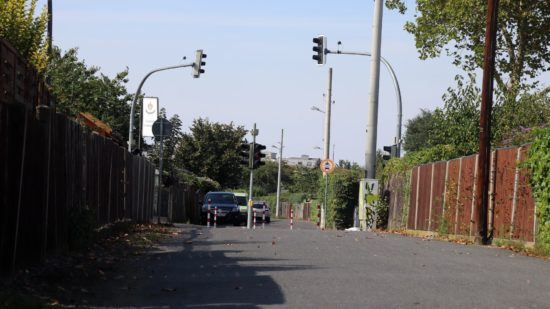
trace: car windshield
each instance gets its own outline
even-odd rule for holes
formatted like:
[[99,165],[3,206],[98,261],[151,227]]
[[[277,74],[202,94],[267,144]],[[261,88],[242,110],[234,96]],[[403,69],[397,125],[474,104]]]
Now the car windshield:
[[239,205],[247,205],[247,201],[245,196],[236,196],[237,201]]
[[[263,209],[264,205],[263,203],[261,204],[254,204],[253,207],[259,209]],[[266,204],[266,209],[268,209],[267,205]]]
[[235,204],[235,199],[234,195],[230,194],[211,194],[213,195],[208,195],[206,201],[211,200],[212,203],[223,204]]

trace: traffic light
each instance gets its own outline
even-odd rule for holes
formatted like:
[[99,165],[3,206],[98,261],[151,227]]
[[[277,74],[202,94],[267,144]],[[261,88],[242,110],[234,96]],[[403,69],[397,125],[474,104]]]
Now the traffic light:
[[251,152],[251,145],[250,143],[242,142],[240,146],[239,152],[240,158],[241,156],[240,163],[243,165],[249,168],[251,167],[251,157],[252,159]]
[[319,65],[324,65],[326,62],[326,56],[325,52],[327,44],[327,40],[325,36],[324,35],[320,35],[317,37],[313,38],[313,43],[315,44],[313,47],[313,51],[316,53],[311,57],[315,60],[316,60]]
[[267,149],[265,145],[257,144],[254,145],[254,146],[253,161],[252,168],[255,169],[256,169],[265,164],[266,163],[261,160],[265,157],[265,154],[260,151]]
[[200,49],[196,51],[196,58],[194,63],[193,64],[193,77],[195,78],[199,78],[200,74],[204,73],[205,72],[203,68],[202,68],[206,63],[202,60],[208,57],[207,56],[207,55],[203,53],[203,49]]
[[398,157],[397,152],[397,145],[392,145],[390,146],[384,146],[383,149],[385,153],[382,157],[383,160],[389,160],[389,159]]

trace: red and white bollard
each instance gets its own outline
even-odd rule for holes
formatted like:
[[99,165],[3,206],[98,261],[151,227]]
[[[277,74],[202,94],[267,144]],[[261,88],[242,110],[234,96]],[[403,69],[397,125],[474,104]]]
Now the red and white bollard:
[[320,204],[318,204],[317,207],[317,227],[320,228],[321,214]]
[[209,229],[210,225],[210,223],[211,207],[209,203],[207,210],[207,226]]
[[253,212],[253,229],[256,229],[256,210],[254,207]]
[[264,202],[263,207],[262,222],[262,229],[266,228],[265,227],[266,215],[265,217],[266,211],[266,206]]
[[290,230],[294,229],[293,228],[293,220],[294,212],[292,208],[290,211]]
[[218,227],[217,226],[217,211],[218,213],[217,209],[217,205],[215,208],[214,206],[214,212],[215,210],[214,215],[214,228]]

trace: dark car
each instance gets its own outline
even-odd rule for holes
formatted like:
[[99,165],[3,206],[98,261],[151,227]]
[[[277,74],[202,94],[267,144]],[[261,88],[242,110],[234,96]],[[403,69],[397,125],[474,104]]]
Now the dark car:
[[229,222],[235,225],[240,225],[239,209],[236,197],[232,192],[210,192],[205,195],[203,206],[202,204],[201,209],[201,220],[202,224],[207,224],[207,219],[208,207],[210,207],[210,223],[213,224],[214,218],[215,209],[217,209],[217,223],[225,222]]

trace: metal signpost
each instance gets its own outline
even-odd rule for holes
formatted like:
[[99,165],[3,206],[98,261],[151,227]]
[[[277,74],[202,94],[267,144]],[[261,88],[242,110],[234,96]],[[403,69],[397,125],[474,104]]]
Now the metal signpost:
[[329,159],[324,159],[326,160],[322,160],[320,164],[320,168],[323,173],[325,180],[324,202],[323,206],[321,209],[321,229],[324,229],[326,226],[327,205],[328,191],[328,179],[329,175],[328,174],[332,173],[335,167],[335,165],[333,161]]
[[160,223],[160,210],[162,187],[163,158],[163,147],[164,137],[170,136],[172,129],[172,125],[169,121],[164,118],[159,118],[153,123],[152,130],[153,133],[156,138],[160,138],[160,148],[159,167],[158,186],[157,201],[157,205],[156,210],[158,223]]
[[[253,196],[253,169],[251,165],[250,167],[250,181],[249,194],[249,198],[247,212],[247,229],[250,229],[252,224],[252,218]],[[251,146],[251,153],[255,149],[255,145],[256,137],[260,131],[256,129],[256,123],[254,123],[253,128],[251,132],[252,137],[253,135],[253,140]]]

